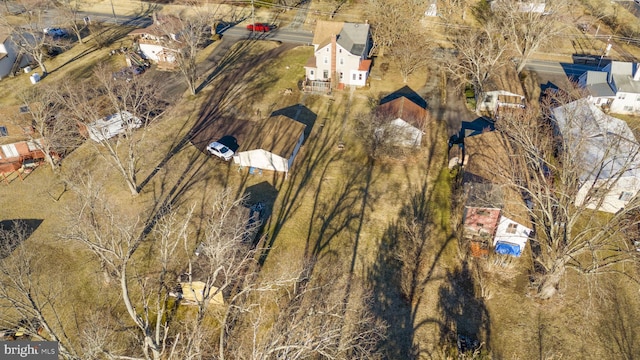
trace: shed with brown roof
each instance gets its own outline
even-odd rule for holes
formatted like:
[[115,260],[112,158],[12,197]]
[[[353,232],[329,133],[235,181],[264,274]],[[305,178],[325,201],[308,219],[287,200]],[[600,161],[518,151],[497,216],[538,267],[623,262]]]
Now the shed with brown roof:
[[377,111],[378,115],[391,120],[391,125],[398,128],[397,145],[404,146],[420,146],[422,141],[422,136],[424,133],[424,129],[429,116],[427,110],[410,99],[404,96],[399,96],[378,106]]

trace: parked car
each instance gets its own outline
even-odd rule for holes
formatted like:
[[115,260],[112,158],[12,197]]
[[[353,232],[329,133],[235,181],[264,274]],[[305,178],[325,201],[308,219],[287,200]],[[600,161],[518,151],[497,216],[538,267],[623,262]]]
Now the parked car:
[[260,23],[253,23],[255,24],[251,24],[247,25],[247,30],[251,31],[260,32],[268,32],[273,29],[273,26],[268,24]]
[[114,80],[123,80],[130,81],[134,78],[133,77],[141,74],[145,72],[145,68],[141,66],[129,66],[131,67],[126,67],[122,69],[117,72],[113,73],[113,76]]
[[64,37],[67,36],[67,32],[65,30],[58,28],[44,28],[43,31],[44,34],[56,38]]
[[214,141],[207,146],[207,151],[211,154],[216,156],[226,161],[228,161],[233,157],[234,153],[233,151],[226,146],[216,141]]

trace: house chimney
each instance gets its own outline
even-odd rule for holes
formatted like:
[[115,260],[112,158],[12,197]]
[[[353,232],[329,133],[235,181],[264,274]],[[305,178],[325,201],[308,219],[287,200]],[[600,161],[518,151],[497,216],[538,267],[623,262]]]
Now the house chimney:
[[331,88],[335,88],[337,84],[338,79],[337,78],[336,73],[337,41],[337,37],[336,35],[332,35],[331,40],[331,70],[330,74],[331,80]]

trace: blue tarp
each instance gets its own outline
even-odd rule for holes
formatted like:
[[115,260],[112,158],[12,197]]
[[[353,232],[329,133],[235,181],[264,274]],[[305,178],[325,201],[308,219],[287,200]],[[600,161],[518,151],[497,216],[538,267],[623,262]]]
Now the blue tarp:
[[499,254],[505,255],[509,255],[513,256],[518,257],[521,255],[521,250],[519,245],[510,243],[502,242],[497,242],[495,249],[495,252]]

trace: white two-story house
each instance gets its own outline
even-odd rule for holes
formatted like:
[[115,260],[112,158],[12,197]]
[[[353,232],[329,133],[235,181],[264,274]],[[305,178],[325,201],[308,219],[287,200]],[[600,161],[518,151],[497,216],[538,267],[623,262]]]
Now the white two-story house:
[[369,24],[363,24],[325,21],[318,21],[316,27],[313,40],[314,54],[305,65],[306,79],[305,90],[324,90],[339,89],[349,86],[365,86],[372,61],[368,57],[372,44]]
[[640,114],[640,73],[638,63],[613,61],[600,71],[588,71],[581,75],[578,81],[579,85],[587,90],[588,94],[588,100],[595,105],[599,106],[612,113],[621,114]]

